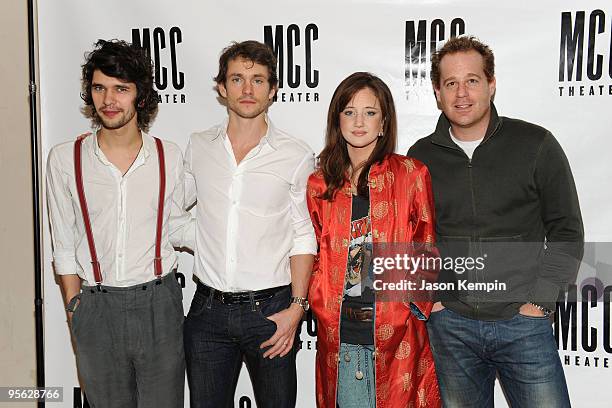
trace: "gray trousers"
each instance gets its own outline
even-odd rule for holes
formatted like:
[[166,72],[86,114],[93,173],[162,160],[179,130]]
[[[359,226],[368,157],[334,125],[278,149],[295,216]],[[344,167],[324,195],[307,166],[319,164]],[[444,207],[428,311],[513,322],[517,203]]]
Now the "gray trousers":
[[164,277],[159,284],[155,281],[124,288],[102,286],[100,291],[97,287],[83,287],[79,304],[73,314],[71,327],[76,349],[77,364],[84,392],[92,408],[182,408],[184,404],[184,388],[185,366],[183,346],[183,320],[182,291],[173,272]]

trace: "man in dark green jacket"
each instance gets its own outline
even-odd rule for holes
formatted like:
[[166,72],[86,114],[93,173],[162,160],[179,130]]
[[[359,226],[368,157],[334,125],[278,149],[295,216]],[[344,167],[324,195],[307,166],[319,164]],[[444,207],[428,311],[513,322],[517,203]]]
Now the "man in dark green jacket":
[[554,339],[549,315],[554,312],[559,295],[575,278],[583,251],[583,228],[576,190],[568,161],[562,149],[551,133],[542,127],[519,120],[499,116],[492,101],[495,92],[494,57],[489,47],[472,37],[459,37],[450,40],[432,56],[431,77],[438,106],[442,111],[435,132],[412,145],[408,154],[426,164],[431,174],[435,200],[437,241],[443,259],[453,259],[452,266],[446,265],[440,276],[447,290],[439,292],[428,325],[442,397],[446,407],[492,407],[494,383],[497,375],[512,406],[570,407],[566,383]]

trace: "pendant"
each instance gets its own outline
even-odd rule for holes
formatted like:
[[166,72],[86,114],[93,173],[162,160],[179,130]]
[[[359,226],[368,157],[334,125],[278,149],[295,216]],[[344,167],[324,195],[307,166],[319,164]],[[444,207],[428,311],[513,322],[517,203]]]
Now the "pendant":
[[350,362],[351,361],[351,357],[349,353],[345,353],[344,357],[344,361],[346,362]]
[[359,370],[355,372],[355,378],[358,380],[362,380],[364,376],[363,372]]

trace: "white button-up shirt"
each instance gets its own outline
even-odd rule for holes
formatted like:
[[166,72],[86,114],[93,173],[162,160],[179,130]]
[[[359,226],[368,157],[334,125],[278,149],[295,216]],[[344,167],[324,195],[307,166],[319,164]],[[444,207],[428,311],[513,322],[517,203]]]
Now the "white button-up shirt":
[[[143,145],[133,164],[124,176],[107,158],[97,144],[97,135],[89,135],[82,143],[82,168],[84,189],[104,285],[123,287],[139,284],[155,279],[153,262],[155,255],[155,241],[159,188],[159,169],[157,151],[153,138],[143,133]],[[60,275],[77,274],[89,285],[95,284],[87,240],[76,188],[73,153],[74,141],[55,146],[49,153],[46,176],[49,219],[51,226],[54,264],[55,272]],[[183,161],[180,147],[170,142],[164,141],[166,184],[161,246],[161,255],[164,275],[170,272],[177,264],[177,258],[173,246],[183,246],[184,225],[190,220],[190,214],[184,211],[184,182]]]
[[203,132],[191,134],[185,155],[186,189],[186,203],[191,204],[197,200],[196,211],[196,234],[194,273],[202,283],[222,291],[258,290],[285,285],[291,282],[289,257],[298,254],[316,254],[317,245],[306,202],[306,182],[314,167],[314,154],[307,144],[277,129],[267,119],[268,131],[258,144],[237,164],[227,132],[227,120],[222,124]]

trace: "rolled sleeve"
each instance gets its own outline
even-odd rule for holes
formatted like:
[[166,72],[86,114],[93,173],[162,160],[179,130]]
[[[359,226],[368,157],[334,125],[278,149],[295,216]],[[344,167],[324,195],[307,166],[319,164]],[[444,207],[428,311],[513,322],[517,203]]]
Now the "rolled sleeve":
[[171,244],[175,247],[186,247],[193,250],[194,234],[194,229],[192,225],[192,218],[190,213],[185,210],[185,174],[182,155],[179,150],[175,175],[177,181],[173,192],[168,225],[169,229],[169,239]]
[[47,201],[53,253],[53,261],[55,273],[61,275],[77,274],[77,265],[75,251],[75,237],[76,231],[74,210],[72,204],[72,196],[69,190],[67,180],[67,176],[62,170],[55,150],[51,150],[48,156],[46,177],[47,189]]
[[295,171],[290,190],[291,200],[291,216],[294,233],[293,244],[289,256],[305,254],[317,255],[317,244],[314,229],[311,221],[306,199],[307,182],[310,175],[314,170],[314,153],[308,152],[303,159]]

